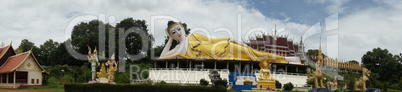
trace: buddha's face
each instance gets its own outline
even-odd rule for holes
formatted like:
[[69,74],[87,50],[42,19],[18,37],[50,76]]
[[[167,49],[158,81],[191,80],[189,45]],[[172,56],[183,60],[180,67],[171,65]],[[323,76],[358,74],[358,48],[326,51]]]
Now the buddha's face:
[[185,38],[185,33],[184,28],[180,25],[176,25],[174,26],[169,30],[170,32],[170,37],[171,37],[175,40],[180,42],[181,41]]

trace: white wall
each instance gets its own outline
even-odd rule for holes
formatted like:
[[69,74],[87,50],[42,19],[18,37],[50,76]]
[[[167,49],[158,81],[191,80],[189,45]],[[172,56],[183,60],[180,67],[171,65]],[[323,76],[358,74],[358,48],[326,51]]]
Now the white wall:
[[280,74],[271,74],[272,79],[273,78],[275,78],[275,80],[277,80],[283,85],[290,82],[295,86],[293,87],[301,87],[306,84],[307,80],[307,76],[294,75]]
[[[23,64],[22,64],[15,70],[17,71],[21,71],[28,72],[27,86],[28,85],[42,85],[42,71],[40,67],[36,62],[32,56],[30,55]],[[32,79],[34,79],[34,83],[32,83]],[[37,81],[39,78],[39,84]]]
[[[203,78],[207,80],[208,81],[210,81],[209,75],[209,71],[208,70],[200,71],[202,70],[195,71],[197,70],[156,70],[150,69],[149,72],[149,79],[155,82],[159,82],[163,80],[164,81],[168,83],[187,83],[198,84],[200,80],[201,79]],[[222,79],[226,79],[228,80],[229,71],[218,71],[221,76]]]
[[[209,81],[210,81],[209,75],[208,77],[209,71],[207,70],[203,71],[187,70],[158,70],[150,69],[149,72],[149,79],[155,82],[159,82],[163,80],[164,81],[168,83],[191,83],[195,84],[196,83],[198,84],[200,79],[204,78],[205,79]],[[296,75],[278,74],[271,74],[270,76],[274,78],[279,81],[282,85],[289,82],[293,82],[291,83],[294,84],[295,87],[301,87],[306,84],[307,78],[307,76]],[[222,71],[218,72],[220,73],[222,79],[226,79],[228,80],[229,71]],[[255,73],[255,74],[258,81],[259,75],[260,77],[259,73]]]
[[[42,85],[42,73],[38,71],[31,71],[29,72],[28,73],[28,84],[26,85]],[[32,84],[32,79],[34,79],[34,84]],[[37,83],[37,79],[39,79],[39,83]]]

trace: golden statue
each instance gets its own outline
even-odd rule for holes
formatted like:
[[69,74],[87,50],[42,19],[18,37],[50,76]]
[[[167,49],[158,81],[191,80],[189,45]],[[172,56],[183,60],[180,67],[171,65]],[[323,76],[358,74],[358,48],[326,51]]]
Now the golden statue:
[[[315,65],[316,71],[314,71],[312,75],[308,74],[308,80],[314,80],[314,88],[325,88],[324,84],[323,86],[323,80],[322,82],[323,76],[321,70],[322,66],[323,58],[321,51],[321,41],[320,42],[318,57],[318,60]],[[321,38],[319,39],[321,40]]]
[[109,81],[109,82],[113,82],[115,79],[115,78],[114,74],[117,69],[118,62],[116,63],[115,59],[115,55],[114,53],[111,57],[111,59],[106,62],[105,65],[110,67],[108,68],[107,72],[108,71],[107,73],[108,77],[107,77]]
[[108,78],[108,76],[105,69],[105,65],[103,63],[101,66],[100,72],[97,72],[97,77],[100,79],[98,81],[101,83],[108,83],[107,76]]
[[[269,77],[269,71],[268,67],[270,62],[281,63],[287,63],[285,57],[265,52],[261,52],[253,49],[241,43],[234,41],[230,38],[211,38],[204,36],[200,34],[194,33],[188,36],[185,34],[185,30],[180,23],[169,21],[168,23],[168,27],[165,31],[169,38],[169,39],[162,52],[159,59],[207,59],[230,60],[237,60],[252,61],[256,61],[260,62],[261,72],[262,77],[259,78],[264,87],[264,88],[270,87],[275,88],[275,83],[274,79]],[[173,40],[180,42],[171,50],[170,49],[171,45]],[[260,82],[259,83],[261,86]]]
[[[231,38],[211,38],[204,36],[200,34],[194,33],[189,36],[186,36],[184,29],[180,24],[172,21],[168,21],[168,27],[165,31],[169,37],[169,39],[162,52],[159,59],[174,59],[178,58],[181,59],[210,59],[233,60],[257,61],[264,61],[271,60],[277,63],[287,63],[285,57],[265,52],[261,52],[253,49],[245,45],[232,40]],[[180,42],[171,51],[170,49],[171,45],[173,40]]]
[[370,79],[367,78],[370,76],[371,70],[370,72],[367,68],[363,68],[362,71],[363,76],[359,79],[357,80],[356,80],[354,88],[355,87],[354,89],[357,90],[367,90],[366,85],[366,81]]
[[263,61],[260,61],[260,64],[259,65],[261,69],[260,70],[260,77],[258,78],[259,80],[257,81],[258,85],[257,83],[257,88],[267,88],[271,89],[276,88],[275,82],[274,78],[272,78],[270,77],[270,73],[269,66],[271,65],[269,61],[267,60]]
[[335,79],[331,84],[331,85],[333,88],[337,88],[338,84],[337,86],[337,79]]

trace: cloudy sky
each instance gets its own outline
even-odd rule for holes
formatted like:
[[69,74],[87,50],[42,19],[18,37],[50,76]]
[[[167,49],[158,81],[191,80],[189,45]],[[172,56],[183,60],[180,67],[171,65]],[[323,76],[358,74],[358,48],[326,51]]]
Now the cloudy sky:
[[0,41],[7,44],[13,41],[12,45],[16,48],[20,43],[23,38],[33,42],[38,46],[49,39],[61,42],[69,38],[71,27],[79,22],[91,20],[95,18],[114,25],[121,20],[129,17],[146,20],[150,31],[156,38],[154,46],[161,45],[166,35],[164,31],[168,20],[174,20],[187,23],[188,27],[192,29],[192,33],[200,33],[214,38],[221,37],[231,37],[239,41],[246,41],[251,37],[262,34],[272,34],[275,24],[280,36],[285,36],[297,42],[304,40],[306,49],[318,49],[321,36],[323,52],[333,57],[340,58],[347,60],[354,60],[361,61],[362,55],[376,47],[385,48],[394,54],[402,53],[402,13],[402,1],[398,0],[349,0],[261,0],[243,1],[231,0],[227,1],[213,0],[162,0],[158,1],[154,0],[113,0],[108,1],[96,0],[91,1],[75,0],[67,0],[63,1],[49,0],[38,1],[26,0],[1,0],[0,5]]

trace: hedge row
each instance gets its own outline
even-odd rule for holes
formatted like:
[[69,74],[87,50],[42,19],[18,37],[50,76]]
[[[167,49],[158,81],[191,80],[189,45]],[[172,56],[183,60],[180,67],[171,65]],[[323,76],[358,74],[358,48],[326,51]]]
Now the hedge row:
[[158,84],[153,85],[151,84],[104,84],[97,83],[93,84],[86,84],[72,83],[68,83],[70,84],[65,84],[64,87],[65,92],[224,92],[227,90],[223,87],[218,87],[194,86],[196,85],[190,86],[177,85],[169,84],[164,84],[166,85]]

